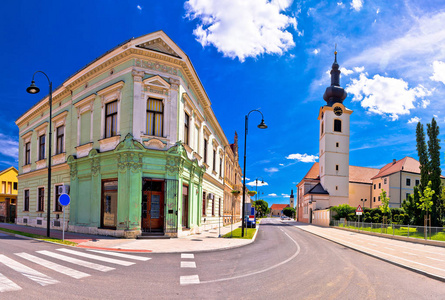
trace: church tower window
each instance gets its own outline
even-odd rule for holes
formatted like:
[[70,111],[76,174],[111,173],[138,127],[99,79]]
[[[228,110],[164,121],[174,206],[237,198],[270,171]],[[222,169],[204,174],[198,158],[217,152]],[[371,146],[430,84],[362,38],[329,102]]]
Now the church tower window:
[[335,119],[334,122],[334,131],[337,132],[341,132],[342,130],[342,124],[341,120],[337,119]]

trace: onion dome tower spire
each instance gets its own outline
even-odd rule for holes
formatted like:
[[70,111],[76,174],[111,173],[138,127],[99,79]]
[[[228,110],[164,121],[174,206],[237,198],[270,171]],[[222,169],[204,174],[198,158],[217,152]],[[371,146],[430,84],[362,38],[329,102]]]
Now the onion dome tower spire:
[[335,55],[335,59],[330,72],[331,76],[331,86],[327,87],[325,92],[323,96],[323,98],[327,103],[328,106],[332,106],[335,103],[342,103],[345,98],[346,98],[347,94],[345,90],[341,87],[340,86],[340,75],[341,71],[339,69],[339,65],[337,62],[337,51],[334,52]]

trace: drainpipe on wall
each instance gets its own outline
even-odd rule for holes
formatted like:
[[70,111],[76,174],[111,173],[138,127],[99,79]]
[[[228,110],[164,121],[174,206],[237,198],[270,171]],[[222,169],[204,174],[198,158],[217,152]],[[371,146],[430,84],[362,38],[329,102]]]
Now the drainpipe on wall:
[[402,198],[402,179],[403,165],[400,172],[400,199],[399,197],[400,206],[401,208]]

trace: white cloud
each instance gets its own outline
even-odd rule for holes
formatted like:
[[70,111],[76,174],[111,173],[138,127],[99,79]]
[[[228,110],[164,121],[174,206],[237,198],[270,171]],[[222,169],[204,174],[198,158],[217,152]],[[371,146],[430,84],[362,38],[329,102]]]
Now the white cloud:
[[249,180],[251,179],[246,177],[246,178],[244,179]]
[[291,159],[298,160],[298,161],[307,163],[316,162],[316,161],[319,157],[315,155],[301,154],[297,153],[295,154],[291,154],[286,157],[286,159]]
[[341,74],[342,74],[346,76],[350,75],[351,74],[355,72],[353,70],[349,70],[343,67],[340,68]]
[[297,30],[297,19],[283,13],[291,6],[293,0],[245,0],[241,1],[225,0],[189,0],[185,3],[186,17],[193,20],[197,19],[199,23],[193,32],[197,40],[203,47],[212,45],[226,56],[233,59],[237,58],[242,62],[248,57],[256,57],[264,53],[281,55],[288,50],[295,46],[292,33],[287,30],[290,26]]
[[421,118],[417,117],[415,117],[411,118],[408,122],[408,124],[412,124],[413,123],[418,124],[416,123],[420,122]]
[[278,195],[274,193],[270,193],[272,194],[268,194],[268,196],[272,197],[276,197]]
[[265,168],[264,171],[270,173],[274,173],[279,171],[277,168],[273,167],[271,168]]
[[351,83],[347,86],[346,91],[350,94],[354,95],[352,101],[360,101],[362,107],[368,109],[369,112],[384,115],[388,115],[393,121],[398,119],[399,115],[409,114],[412,108],[413,110],[415,101],[420,98],[431,95],[431,92],[421,85],[414,88],[409,88],[408,83],[401,79],[381,76],[377,74],[372,78],[367,78],[367,73],[361,73],[359,79],[352,79]]
[[10,137],[0,133],[0,154],[11,157],[15,159],[18,159],[18,150],[19,142],[15,140]]
[[337,2],[337,5],[340,6],[344,6],[343,3],[344,2]]
[[353,70],[358,73],[362,73],[364,71],[365,67],[363,66],[361,67],[354,67]]
[[445,84],[445,62],[439,61],[434,61],[433,64],[433,76],[430,77],[431,80],[441,82]]
[[137,9],[140,10],[142,10],[142,7],[139,5],[137,5]]
[[283,166],[285,165],[281,163],[278,165]]
[[380,12],[380,8],[377,8],[376,13],[377,14],[381,13]]
[[321,50],[317,48],[315,49],[311,52],[315,55],[317,55],[320,51]]
[[246,185],[251,186],[257,186],[259,187],[264,186],[268,186],[268,184],[269,183],[265,182],[264,183],[260,180],[259,179],[257,183],[254,179],[254,181],[252,181],[248,183],[246,183]]
[[290,195],[282,193],[281,196],[283,196],[283,198],[289,198],[290,196]]
[[438,119],[438,115],[434,114],[433,117],[436,119]]
[[421,104],[422,108],[427,108],[429,105],[430,104],[430,100],[424,99],[421,101]]
[[351,4],[351,8],[355,10],[356,11],[360,11],[363,5],[363,0],[352,0],[350,4]]

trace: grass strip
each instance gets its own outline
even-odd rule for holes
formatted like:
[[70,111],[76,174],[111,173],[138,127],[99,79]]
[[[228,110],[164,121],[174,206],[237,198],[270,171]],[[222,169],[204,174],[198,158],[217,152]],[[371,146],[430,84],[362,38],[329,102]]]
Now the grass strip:
[[[424,233],[416,230],[416,228],[401,227],[399,228],[394,228],[394,235],[398,236],[402,236],[412,238],[424,239]],[[382,234],[393,235],[393,231],[392,227],[388,226],[387,228],[383,227],[381,228],[377,227],[372,229],[368,227],[361,227],[359,228],[355,226],[339,224],[338,227],[342,227],[357,230],[363,231],[367,231]],[[435,232],[431,234],[431,240],[441,241],[445,241],[445,231],[438,231],[440,232]],[[428,234],[428,240],[430,239]],[[409,231],[409,236],[408,234]]]
[[241,237],[241,228],[238,228],[228,233],[223,236],[223,238],[231,238],[248,239],[252,239],[256,231],[256,228],[246,228],[244,237]]
[[66,245],[73,246],[77,246],[77,243],[70,241],[66,241],[68,240],[62,241],[61,239],[53,238],[49,238],[45,236],[34,234],[18,231],[4,228],[0,228],[0,231],[16,234],[28,237],[34,238],[39,240],[52,242],[61,244]]

